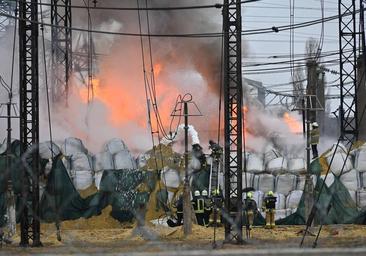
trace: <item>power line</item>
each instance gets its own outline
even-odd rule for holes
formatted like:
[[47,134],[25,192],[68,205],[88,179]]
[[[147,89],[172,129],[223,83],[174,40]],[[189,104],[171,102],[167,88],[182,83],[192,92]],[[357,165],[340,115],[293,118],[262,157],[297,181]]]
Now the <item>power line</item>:
[[[205,5],[185,6],[163,7],[136,7],[108,7],[98,6],[90,7],[90,10],[99,10],[120,11],[167,11],[182,10],[203,9],[209,9],[213,8],[220,9],[224,7],[226,5],[219,3],[215,3],[217,4]],[[86,6],[78,5],[70,5],[71,9],[87,9],[87,7]],[[242,4],[261,1],[259,0],[246,0],[244,1],[239,2]],[[52,6],[52,4],[48,3],[38,3],[39,7],[40,5],[47,6]],[[7,0],[10,2],[19,2],[19,0]],[[65,5],[55,5],[58,7],[65,7]],[[233,4],[231,2],[228,6],[234,5],[237,3]],[[28,2],[31,3],[37,3],[35,2]]]
[[[69,27],[68,29],[75,31],[102,34],[115,35],[122,36],[141,37],[139,36],[148,37],[166,37],[189,38],[196,38],[217,37],[221,37],[223,32],[199,33],[175,34],[146,34],[138,33],[118,32],[95,30],[82,29],[84,28]],[[297,29],[314,25],[333,20],[338,19],[338,15],[334,15],[323,19],[319,19],[295,24],[293,26],[289,25],[281,26],[275,28],[279,31],[284,31],[292,29]],[[16,19],[22,21],[27,21],[33,24],[36,24],[62,29],[66,28],[63,26],[52,24],[36,21],[31,21],[0,12],[0,16]],[[275,33],[272,27],[268,28],[245,30],[242,31],[242,35],[251,35],[262,34]],[[353,15],[352,13],[348,13],[343,16]],[[359,9],[355,12],[358,13]]]

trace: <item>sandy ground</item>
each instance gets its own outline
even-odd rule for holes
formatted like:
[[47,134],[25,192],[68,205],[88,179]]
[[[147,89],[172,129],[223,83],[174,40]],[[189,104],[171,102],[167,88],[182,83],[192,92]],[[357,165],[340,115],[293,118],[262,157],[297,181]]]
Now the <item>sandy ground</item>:
[[[40,253],[70,254],[79,253],[117,253],[140,252],[159,252],[175,250],[189,250],[200,249],[211,250],[213,246],[214,229],[194,225],[192,235],[185,237],[181,227],[170,228],[166,227],[149,225],[142,231],[135,228],[133,224],[112,228],[107,226],[103,228],[99,226],[92,226],[88,228],[84,224],[80,225],[76,225],[79,222],[84,222],[81,220],[75,222],[75,226],[71,227],[71,222],[66,222],[62,227],[62,242],[57,241],[54,224],[42,224],[42,235],[41,239],[44,246],[41,248],[30,248],[24,249],[18,247],[19,239],[19,233],[14,238],[14,243],[10,245],[3,244],[0,252],[8,254],[12,253],[17,254]],[[251,233],[251,238],[245,240],[244,245],[238,245],[224,244],[224,228],[216,228],[217,248],[223,249],[252,248],[291,248],[298,247],[301,239],[301,234],[298,233],[305,227],[301,226],[279,226],[272,230],[267,230],[260,227],[254,227]],[[333,225],[324,227],[320,237],[318,247],[346,247],[351,248],[365,246],[366,240],[366,226],[348,225]],[[315,237],[307,237],[305,244],[309,248]],[[316,227],[311,230],[316,232]]]

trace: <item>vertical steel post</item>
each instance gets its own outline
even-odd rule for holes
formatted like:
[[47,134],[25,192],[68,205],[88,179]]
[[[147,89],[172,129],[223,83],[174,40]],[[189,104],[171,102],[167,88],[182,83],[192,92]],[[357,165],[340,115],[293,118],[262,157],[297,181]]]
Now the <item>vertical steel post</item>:
[[19,84],[20,126],[20,145],[22,164],[22,182],[23,186],[21,196],[20,222],[21,228],[21,237],[20,246],[29,246],[29,238],[33,241],[32,246],[41,246],[40,235],[39,202],[39,152],[38,148],[39,140],[39,104],[38,43],[38,0],[19,0],[19,74],[20,80]]
[[237,0],[224,0],[223,13],[224,41],[224,107],[225,115],[224,124],[225,130],[224,155],[225,189],[224,193],[226,222],[225,223],[225,241],[231,242],[242,243],[242,238],[243,217],[242,208],[242,133],[242,111],[243,107],[242,103],[243,95],[242,85],[241,36],[242,27],[241,20],[241,1]]

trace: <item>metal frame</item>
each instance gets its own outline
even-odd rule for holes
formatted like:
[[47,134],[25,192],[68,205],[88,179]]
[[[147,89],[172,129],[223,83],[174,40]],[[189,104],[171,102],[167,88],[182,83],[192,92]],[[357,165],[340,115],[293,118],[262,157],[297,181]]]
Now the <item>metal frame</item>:
[[225,214],[227,215],[225,219],[225,240],[228,242],[235,242],[240,243],[243,241],[242,234],[243,221],[242,220],[242,144],[242,103],[243,99],[242,78],[241,47],[241,32],[242,28],[241,21],[241,1],[237,0],[224,0],[223,16],[224,34],[224,94],[225,116],[224,122],[225,132],[224,158],[225,168],[225,189],[224,193],[225,201]]
[[52,86],[52,97],[54,101],[61,101],[63,100],[68,101],[69,87],[69,81],[72,70],[72,33],[71,26],[72,22],[71,7],[71,0],[51,0],[51,24],[56,26],[52,26],[52,77],[53,81]]
[[33,242],[32,246],[41,246],[40,237],[39,202],[39,154],[38,150],[39,136],[39,97],[38,36],[38,0],[19,0],[19,74],[20,80],[19,84],[20,98],[20,135],[21,147],[20,145],[22,164],[22,181],[21,208],[20,213],[21,237],[20,246],[28,246],[30,238]]
[[[339,38],[340,60],[340,112],[341,134],[344,141],[351,143],[358,138],[358,130],[357,99],[357,64],[356,60],[357,56],[357,45],[356,16],[356,0],[339,0],[338,3],[339,25]],[[352,15],[345,15],[350,14]]]

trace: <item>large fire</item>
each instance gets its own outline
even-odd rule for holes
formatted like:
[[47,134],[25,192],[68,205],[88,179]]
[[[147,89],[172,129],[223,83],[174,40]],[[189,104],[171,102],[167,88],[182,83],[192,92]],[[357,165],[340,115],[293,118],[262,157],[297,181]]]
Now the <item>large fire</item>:
[[302,127],[301,123],[292,116],[287,112],[285,112],[283,116],[283,118],[285,122],[289,128],[292,133],[301,133],[302,131]]

